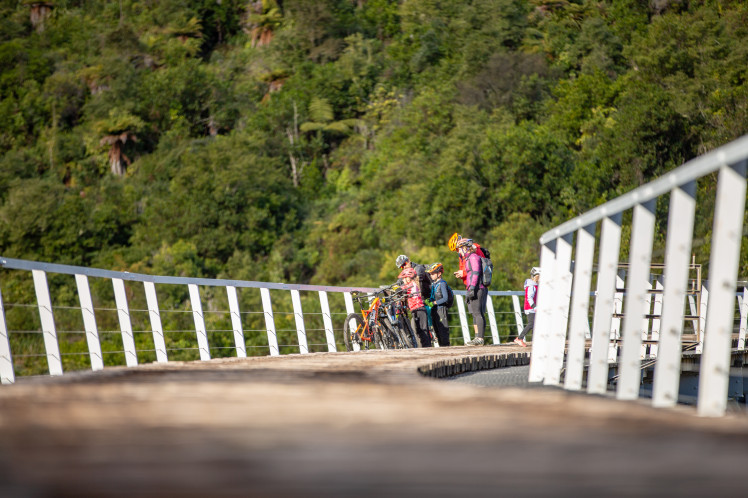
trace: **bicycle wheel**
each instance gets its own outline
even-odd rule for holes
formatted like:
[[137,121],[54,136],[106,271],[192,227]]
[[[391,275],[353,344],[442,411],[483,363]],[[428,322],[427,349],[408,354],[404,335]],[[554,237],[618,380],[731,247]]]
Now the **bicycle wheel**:
[[396,335],[392,328],[387,321],[384,321],[379,323],[379,332],[381,335],[383,345],[383,349],[396,349],[399,339]]
[[362,318],[359,314],[351,313],[345,319],[343,330],[344,341],[347,351],[354,351],[353,345],[358,344],[360,350],[365,347],[362,336],[365,332],[365,326]]
[[399,321],[394,324],[390,324],[390,331],[394,349],[406,349],[410,347],[410,341],[406,338],[407,333],[401,329]]
[[419,341],[410,324],[409,320],[405,317],[401,317],[398,321],[398,327],[402,340],[402,342],[406,348],[415,348],[420,347]]
[[377,324],[373,326],[374,328],[374,340],[376,347],[383,350],[388,349],[388,346],[385,337],[386,333],[380,325]]

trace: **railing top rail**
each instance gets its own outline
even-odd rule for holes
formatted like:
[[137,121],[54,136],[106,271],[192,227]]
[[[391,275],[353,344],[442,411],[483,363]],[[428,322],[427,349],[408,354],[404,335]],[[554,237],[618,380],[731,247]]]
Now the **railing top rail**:
[[543,234],[540,239],[541,244],[545,244],[551,241],[570,234],[581,228],[586,227],[601,220],[607,216],[616,215],[639,204],[647,202],[671,191],[675,188],[683,186],[719,169],[722,165],[733,165],[748,158],[748,134],[732,142],[691,160],[661,177],[601,205],[554,228]]
[[158,276],[137,273],[113,271],[101,269],[51,263],[38,262],[0,257],[0,267],[22,270],[41,270],[47,272],[73,275],[78,274],[90,277],[109,278],[117,278],[130,281],[151,282],[155,284],[173,284],[182,285],[193,284],[203,286],[231,286],[247,288],[264,288],[282,290],[317,291],[345,292],[356,291],[370,292],[377,289],[365,287],[343,287],[261,282],[227,279],[195,278],[190,277]]
[[[7,258],[0,256],[0,267],[19,270],[40,270],[44,272],[74,275],[78,274],[98,278],[118,278],[123,280],[143,282],[151,282],[155,284],[165,284],[182,285],[193,284],[203,286],[231,286],[243,288],[265,288],[276,290],[318,291],[335,292],[350,292],[354,291],[373,292],[379,289],[366,287],[321,286],[317,285],[276,283],[227,279],[193,278],[189,277],[159,276],[76,266]],[[523,291],[490,291],[489,294],[493,296],[500,296],[523,295]],[[456,294],[464,295],[466,291],[454,290]]]

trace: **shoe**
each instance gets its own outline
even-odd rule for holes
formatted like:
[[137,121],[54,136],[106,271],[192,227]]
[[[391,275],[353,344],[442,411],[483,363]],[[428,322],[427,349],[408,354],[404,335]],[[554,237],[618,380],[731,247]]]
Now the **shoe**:
[[513,342],[521,346],[523,342],[522,339],[519,338],[515,338]]
[[524,340],[520,339],[519,344],[522,347],[528,347],[527,344]]
[[468,342],[465,344],[468,346],[482,346],[484,345],[484,341],[483,338],[478,337]]

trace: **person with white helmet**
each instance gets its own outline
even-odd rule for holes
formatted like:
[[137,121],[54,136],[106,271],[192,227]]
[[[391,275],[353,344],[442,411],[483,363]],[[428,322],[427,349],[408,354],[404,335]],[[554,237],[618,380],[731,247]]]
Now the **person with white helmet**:
[[414,269],[417,275],[418,283],[422,296],[424,300],[429,299],[431,292],[431,280],[428,275],[426,265],[418,264],[411,261],[407,255],[401,254],[396,259],[396,265],[398,269],[403,270],[409,268]]
[[513,341],[517,344],[523,347],[528,347],[524,339],[530,331],[533,331],[534,327],[535,318],[538,294],[538,284],[540,276],[540,267],[533,267],[530,273],[531,277],[525,281],[524,286],[525,290],[524,311],[528,318],[528,322],[518,337]]

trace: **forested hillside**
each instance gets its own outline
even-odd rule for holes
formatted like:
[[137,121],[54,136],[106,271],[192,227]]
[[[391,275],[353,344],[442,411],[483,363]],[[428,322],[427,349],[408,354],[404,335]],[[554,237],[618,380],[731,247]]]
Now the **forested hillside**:
[[[376,285],[394,280],[396,254],[407,253],[417,262],[444,261],[448,269],[457,263],[445,243],[455,230],[491,248],[498,272],[495,289],[519,288],[529,267],[537,264],[539,235],[551,226],[629,190],[698,155],[748,132],[748,9],[744,1],[589,0],[118,0],[0,1],[0,255],[145,273],[307,283]],[[710,226],[704,222],[696,252],[708,246]],[[703,181],[698,194],[707,197],[714,185]],[[748,273],[744,256],[740,274]]]

